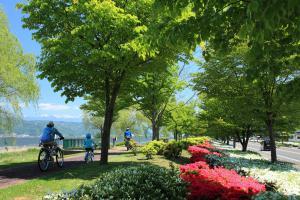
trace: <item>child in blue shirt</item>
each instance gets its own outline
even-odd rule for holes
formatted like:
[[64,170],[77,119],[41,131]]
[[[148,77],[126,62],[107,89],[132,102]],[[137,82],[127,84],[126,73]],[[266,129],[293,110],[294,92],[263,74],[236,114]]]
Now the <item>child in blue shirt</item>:
[[92,134],[88,133],[87,132],[86,137],[84,141],[84,147],[86,151],[85,158],[86,161],[87,159],[88,153],[89,151],[93,152],[94,148],[94,142],[91,137],[91,135]]

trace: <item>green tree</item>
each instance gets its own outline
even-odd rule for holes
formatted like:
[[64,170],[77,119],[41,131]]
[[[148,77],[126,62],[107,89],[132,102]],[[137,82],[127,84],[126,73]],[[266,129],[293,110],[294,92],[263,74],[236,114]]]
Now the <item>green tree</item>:
[[[283,28],[275,32],[272,39],[264,41],[264,48],[260,50],[260,53],[250,51],[248,55],[249,68],[248,77],[252,82],[255,87],[257,87],[257,95],[260,97],[262,106],[260,112],[262,113],[263,119],[266,125],[271,144],[271,158],[272,162],[277,161],[276,148],[275,142],[276,138],[275,134],[278,129],[280,130],[280,126],[282,122],[289,122],[283,118],[286,117],[292,120],[292,115],[300,116],[298,99],[300,94],[300,77],[299,72],[300,68],[299,61],[300,55],[299,48],[300,43],[293,40],[294,35],[289,35]],[[288,124],[291,126],[294,124]]]
[[[242,151],[246,151],[249,139],[253,135],[253,131],[257,129],[259,118],[257,110],[260,102],[256,93],[256,89],[251,82],[247,80],[248,67],[244,57],[247,50],[245,46],[241,45],[240,47],[232,50],[230,54],[225,55],[219,54],[213,50],[207,47],[206,51],[209,52],[209,58],[201,67],[204,71],[198,73],[194,80],[195,84],[195,89],[202,93],[206,93],[206,98],[204,98],[205,105],[207,112],[208,119],[215,121],[216,122],[210,124],[214,126],[222,127],[222,131],[226,127],[233,132],[228,135],[228,131],[224,131],[225,137],[228,141],[230,136],[236,137],[243,147]],[[222,122],[218,120],[222,118]]]
[[101,163],[106,165],[108,158],[108,152],[110,133],[117,98],[122,96],[121,93],[126,93],[127,88],[122,86],[128,81],[134,80],[138,73],[146,68],[146,64],[151,64],[148,58],[138,56],[138,52],[134,48],[137,44],[135,40],[141,36],[152,18],[150,18],[152,1],[127,1],[123,0],[115,1],[108,0],[102,1],[91,0],[85,1],[56,1],[30,0],[27,4],[19,5],[22,9],[25,16],[23,20],[24,27],[34,30],[33,36],[42,46],[41,56],[38,66],[41,73],[39,77],[48,79],[56,91],[62,90],[62,95],[66,96],[68,102],[79,96],[94,96],[101,99],[104,106],[104,120],[102,140],[101,142],[102,148]]
[[137,81],[132,87],[132,95],[135,103],[138,104],[139,108],[147,118],[151,121],[152,127],[152,140],[159,140],[159,132],[160,128],[163,124],[163,117],[166,110],[167,106],[171,99],[175,97],[175,93],[182,88],[183,82],[179,78],[179,73],[178,66],[170,66],[165,71],[153,69],[150,71],[146,72],[140,76]]
[[299,105],[296,100],[299,95],[299,65],[297,62],[298,54],[294,53],[295,44],[290,40],[282,40],[282,34],[280,36],[266,42],[265,47],[262,54],[253,53],[243,42],[236,47],[232,47],[232,50],[226,54],[220,54],[210,49],[206,49],[207,53],[207,61],[203,66],[205,71],[199,75],[196,79],[197,84],[196,88],[200,91],[207,93],[208,97],[217,98],[225,108],[222,117],[225,121],[240,127],[251,127],[251,130],[263,130],[262,123],[264,123],[271,142],[271,159],[274,163],[277,159],[276,154],[275,133],[289,131],[295,128],[297,123],[296,121],[299,117]]
[[196,102],[192,102],[188,103],[184,102],[175,102],[176,101],[169,103],[169,104],[166,110],[165,123],[168,129],[173,132],[174,139],[176,140],[181,139],[183,134],[188,135],[198,135],[204,132],[205,127],[203,123],[199,121],[197,117],[198,113],[196,111],[197,106]]
[[35,63],[34,56],[28,54],[24,54],[21,46],[16,37],[9,31],[7,19],[4,12],[0,7],[0,95],[1,99],[0,108],[0,128],[10,129],[13,123],[14,119],[21,116],[21,103],[27,105],[32,102],[36,102],[39,95],[39,89],[35,79]]
[[103,134],[101,143],[102,147],[101,164],[106,164],[108,159],[108,152],[111,124],[112,126],[117,99],[121,99],[128,94],[129,87],[127,86],[134,82],[137,76],[144,71],[151,65],[156,66],[166,67],[168,63],[175,62],[178,56],[173,50],[167,47],[163,49],[155,49],[155,53],[145,53],[142,49],[147,48],[147,44],[141,43],[144,33],[147,29],[150,23],[154,23],[158,20],[152,16],[152,0],[127,1],[123,0],[114,1],[110,0],[99,1],[95,0],[77,0],[55,1],[31,0],[26,3],[18,5],[26,15],[23,19],[24,27],[34,30],[33,37],[42,44],[42,51],[38,66],[41,73],[39,77],[48,79],[56,91],[62,90],[62,95],[66,96],[68,102],[79,96],[91,96],[94,98],[100,98],[104,106],[104,117]]
[[231,45],[241,40],[248,40],[249,47],[255,52],[263,46],[264,41],[272,38],[275,31],[284,28],[289,35],[294,35],[291,39],[295,42],[299,41],[300,30],[299,25],[300,19],[299,14],[300,6],[298,0],[288,0],[284,1],[272,0],[235,0],[221,1],[217,0],[205,1],[174,0],[160,1],[156,0],[154,5],[156,9],[155,13],[160,20],[158,24],[154,24],[148,31],[150,40],[152,45],[157,46],[165,44],[171,45],[174,47],[184,44],[188,44],[191,49],[178,49],[179,51],[184,52],[194,49],[201,42],[208,42],[216,48],[225,52],[229,49]]
[[118,112],[118,116],[116,120],[113,124],[113,129],[118,133],[116,134],[122,137],[123,137],[123,133],[125,132],[126,128],[130,128],[134,135],[140,138],[140,137],[144,136],[144,135],[150,126],[150,121],[138,110],[133,106],[129,107],[129,108],[121,110]]

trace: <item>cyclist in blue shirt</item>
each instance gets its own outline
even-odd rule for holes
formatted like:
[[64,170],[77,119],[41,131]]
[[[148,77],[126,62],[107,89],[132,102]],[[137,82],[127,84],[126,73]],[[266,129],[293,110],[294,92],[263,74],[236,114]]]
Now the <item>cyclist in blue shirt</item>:
[[128,151],[130,147],[129,148],[131,137],[132,139],[132,134],[129,128],[128,127],[124,133],[125,147],[126,145],[127,151]]
[[91,135],[92,134],[88,133],[87,132],[86,137],[84,141],[84,147],[86,151],[85,158],[86,161],[87,159],[88,153],[89,151],[93,152],[94,150],[94,146],[95,144],[91,137]]
[[47,127],[43,129],[43,132],[41,136],[40,135],[40,140],[42,144],[47,145],[54,145],[54,139],[55,135],[58,135],[62,141],[64,139],[63,135],[55,128],[54,129],[54,125],[53,121],[50,121],[47,125]]

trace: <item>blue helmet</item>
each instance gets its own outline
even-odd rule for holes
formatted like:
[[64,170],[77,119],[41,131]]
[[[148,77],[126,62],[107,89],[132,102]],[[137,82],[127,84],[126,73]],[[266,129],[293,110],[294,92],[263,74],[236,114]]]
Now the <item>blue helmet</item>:
[[91,139],[91,134],[89,133],[87,133],[86,136],[87,139]]

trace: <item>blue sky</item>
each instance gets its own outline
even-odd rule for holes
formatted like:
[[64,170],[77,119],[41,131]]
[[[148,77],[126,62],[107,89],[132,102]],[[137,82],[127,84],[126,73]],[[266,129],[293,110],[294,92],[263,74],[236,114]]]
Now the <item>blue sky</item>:
[[[37,80],[40,87],[40,97],[37,106],[31,106],[27,108],[23,108],[23,114],[24,118],[32,120],[39,119],[59,121],[81,121],[81,111],[79,108],[80,104],[85,102],[79,98],[72,102],[65,104],[65,97],[61,97],[59,92],[55,93],[47,80]],[[25,53],[31,53],[38,57],[40,54],[41,47],[36,41],[32,40],[31,32],[27,29],[23,29],[21,19],[23,14],[14,6],[21,0],[0,0],[0,5],[5,12],[8,18],[10,31],[17,37],[23,48]]]
[[[23,115],[25,119],[31,120],[44,119],[42,120],[65,121],[81,121],[82,112],[79,107],[84,101],[80,98],[74,99],[76,100],[65,105],[65,97],[61,97],[59,92],[55,93],[47,80],[37,80],[40,87],[40,97],[37,106],[30,106],[27,108],[23,108]],[[16,4],[23,0],[0,0],[0,6],[2,7],[8,18],[10,30],[18,39],[22,45],[24,52],[33,54],[37,57],[40,55],[41,47],[36,41],[32,40],[31,32],[27,29],[22,29],[22,20],[21,22],[22,15],[21,11],[16,8]],[[194,92],[189,89],[185,89],[184,91],[179,94],[177,94],[177,98],[181,100],[186,100],[193,96]],[[197,70],[197,68],[193,63],[185,67],[185,74],[188,74]],[[200,55],[201,53],[199,49],[195,52]]]

